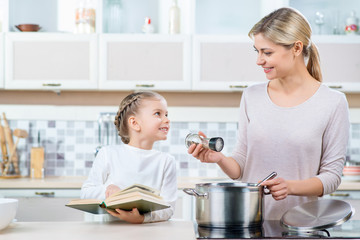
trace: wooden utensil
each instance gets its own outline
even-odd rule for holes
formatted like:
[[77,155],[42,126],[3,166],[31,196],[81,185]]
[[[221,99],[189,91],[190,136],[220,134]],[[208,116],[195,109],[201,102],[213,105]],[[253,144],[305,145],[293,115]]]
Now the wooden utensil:
[[44,177],[44,154],[44,148],[42,147],[33,147],[31,150],[31,154],[30,173],[32,178],[36,178],[40,179]]
[[19,129],[15,129],[14,132],[14,136],[18,137],[17,138],[16,142],[13,146],[13,147],[10,152],[10,156],[9,159],[10,159],[7,163],[3,172],[3,175],[6,175],[8,171],[10,165],[12,162],[15,170],[16,175],[17,174],[19,174],[18,159],[14,160],[12,157],[16,152],[16,148],[19,142],[20,138],[27,138],[28,136],[28,134],[26,130]]
[[4,129],[1,122],[1,116],[0,118],[0,146],[2,154],[2,159],[3,161],[0,167],[2,173],[3,171],[4,164],[6,164],[8,160],[7,149],[5,135]]
[[[9,125],[8,121],[4,112],[3,111],[4,127],[5,136],[8,147],[9,152],[10,152],[12,148],[13,150],[14,144],[12,132]],[[16,151],[15,152],[12,157],[11,159],[9,156],[9,161],[17,161],[18,159],[18,157]]]

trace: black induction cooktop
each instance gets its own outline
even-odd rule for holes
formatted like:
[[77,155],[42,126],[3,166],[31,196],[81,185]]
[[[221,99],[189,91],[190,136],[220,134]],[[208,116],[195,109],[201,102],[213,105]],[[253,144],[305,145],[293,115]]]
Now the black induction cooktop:
[[195,230],[197,239],[259,239],[263,238],[278,239],[288,238],[295,239],[309,238],[310,239],[320,238],[335,239],[360,239],[360,220],[350,220],[342,224],[341,225],[326,229],[308,232],[301,232],[291,231],[285,228],[280,225],[280,221],[264,221],[261,227],[243,228],[211,228],[198,226],[196,223],[194,226]]

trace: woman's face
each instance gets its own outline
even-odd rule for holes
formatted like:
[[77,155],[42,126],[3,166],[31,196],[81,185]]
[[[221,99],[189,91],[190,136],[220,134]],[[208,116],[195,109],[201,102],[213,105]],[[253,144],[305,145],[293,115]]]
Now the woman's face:
[[254,46],[255,50],[258,54],[257,60],[256,64],[262,67],[267,79],[271,80],[285,78],[290,75],[294,68],[295,57],[293,53],[292,48],[290,49],[285,48],[284,46],[278,45],[267,39],[260,33],[254,36]]

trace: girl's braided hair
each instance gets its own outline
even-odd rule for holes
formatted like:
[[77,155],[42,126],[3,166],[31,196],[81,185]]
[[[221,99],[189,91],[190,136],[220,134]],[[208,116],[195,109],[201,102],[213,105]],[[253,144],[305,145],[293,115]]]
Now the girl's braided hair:
[[114,123],[118,132],[119,137],[120,136],[123,143],[128,144],[130,141],[128,126],[128,121],[129,117],[135,115],[138,111],[140,105],[143,99],[165,99],[159,94],[154,92],[148,91],[146,92],[136,92],[131,94],[127,96],[121,101],[118,112],[116,114]]

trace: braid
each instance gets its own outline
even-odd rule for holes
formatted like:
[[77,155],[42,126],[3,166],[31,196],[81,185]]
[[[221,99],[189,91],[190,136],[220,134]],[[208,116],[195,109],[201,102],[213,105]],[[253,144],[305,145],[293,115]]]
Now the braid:
[[119,137],[120,136],[123,143],[128,144],[130,141],[128,122],[127,122],[129,117],[136,114],[140,105],[142,99],[154,98],[159,99],[163,98],[162,96],[154,92],[137,92],[129,95],[122,100],[120,104],[119,109],[116,114],[114,123],[118,132]]
[[115,115],[115,119],[114,123],[118,131],[118,135],[120,136],[122,141],[126,144],[128,144],[130,140],[128,136],[128,131],[123,131],[123,130],[127,129],[127,121],[125,120],[125,116],[128,115],[127,112],[136,101],[141,97],[141,93],[133,93],[124,98],[119,107],[119,109],[116,116]]

